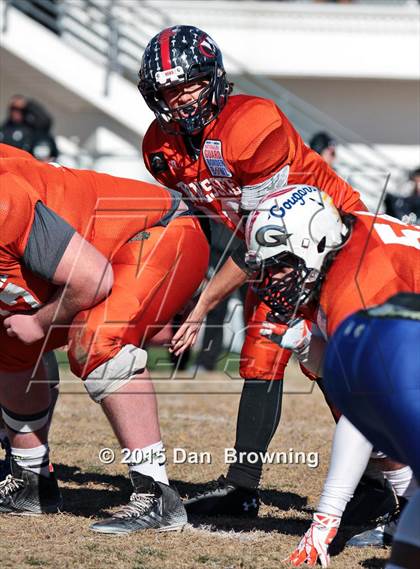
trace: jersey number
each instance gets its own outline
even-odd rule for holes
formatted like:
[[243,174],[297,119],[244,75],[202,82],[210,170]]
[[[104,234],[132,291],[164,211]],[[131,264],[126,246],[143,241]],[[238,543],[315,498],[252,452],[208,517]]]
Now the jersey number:
[[385,244],[394,244],[413,247],[420,250],[420,231],[408,228],[406,229],[401,229],[401,235],[398,235],[390,225],[386,225],[381,223],[375,223],[374,227],[377,233],[381,239]]

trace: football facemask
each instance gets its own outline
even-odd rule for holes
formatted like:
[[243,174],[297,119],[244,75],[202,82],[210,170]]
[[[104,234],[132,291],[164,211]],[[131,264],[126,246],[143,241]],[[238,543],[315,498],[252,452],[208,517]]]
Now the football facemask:
[[308,303],[322,277],[319,271],[307,267],[303,259],[289,253],[284,253],[263,263],[259,275],[252,287],[258,298],[270,308],[269,320],[287,323],[296,317],[299,307]]

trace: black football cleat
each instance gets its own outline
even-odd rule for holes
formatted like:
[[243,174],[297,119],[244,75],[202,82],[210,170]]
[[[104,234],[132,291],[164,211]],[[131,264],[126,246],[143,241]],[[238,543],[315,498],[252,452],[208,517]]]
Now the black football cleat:
[[184,502],[188,515],[215,516],[222,516],[254,518],[258,515],[260,500],[257,490],[237,486],[229,482],[224,476],[220,476],[218,480],[210,484],[208,490],[198,494],[189,499]]
[[0,514],[3,513],[19,515],[37,515],[47,513],[55,513],[60,511],[62,504],[62,497],[55,476],[52,472],[49,477],[46,477],[22,468],[11,459],[10,461],[11,471],[4,480],[0,482]]
[[393,538],[399,520],[398,516],[388,522],[379,524],[375,527],[354,535],[346,542],[346,546],[355,547],[383,547],[392,545]]
[[406,499],[402,497],[398,497],[398,502],[399,506],[397,510],[390,511],[387,515],[381,517],[374,527],[369,527],[362,531],[354,535],[346,542],[346,546],[361,547],[382,547],[392,545],[393,539],[401,515],[407,503]]
[[153,529],[161,532],[166,531],[173,531],[182,529],[187,524],[187,514],[178,493],[174,488],[134,471],[131,475],[134,491],[130,498],[130,502],[106,520],[96,522],[89,527],[92,531],[109,534],[126,534],[149,529]]
[[348,504],[344,512],[341,524],[343,526],[348,526],[375,527],[384,524],[399,512],[400,508],[399,501],[391,484],[380,474],[376,477],[364,475],[358,485],[353,497]]
[[5,440],[0,441],[0,447],[5,450],[5,455],[4,460],[0,460],[0,481],[6,478],[11,472],[10,465],[11,453],[11,449],[10,444],[8,439],[3,439]]

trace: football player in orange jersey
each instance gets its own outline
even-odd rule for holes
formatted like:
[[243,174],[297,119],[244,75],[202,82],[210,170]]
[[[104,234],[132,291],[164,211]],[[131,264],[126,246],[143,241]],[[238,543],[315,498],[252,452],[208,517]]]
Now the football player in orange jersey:
[[19,157],[8,158],[8,148],[0,144],[0,207],[0,402],[11,445],[11,473],[0,486],[0,513],[39,513],[58,510],[60,498],[54,476],[48,470],[48,429],[50,396],[44,378],[43,354],[69,341],[69,355],[72,371],[82,379],[90,396],[102,406],[122,447],[134,450],[130,472],[135,492],[130,504],[109,520],[93,524],[92,530],[108,533],[125,533],[147,528],[176,529],[186,523],[186,515],[178,494],[168,484],[165,468],[153,386],[145,369],[147,356],[142,347],[189,299],[204,277],[208,261],[208,244],[198,220],[183,209],[179,196],[165,189],[146,183],[40,163],[24,153]]
[[[366,212],[340,215],[326,194],[311,186],[296,185],[287,187],[264,198],[248,219],[246,233],[249,250],[247,254],[248,267],[259,271],[256,293],[270,308],[268,321],[263,325],[261,333],[279,345],[294,351],[302,363],[318,375],[321,371],[326,342],[345,319],[353,313],[383,303],[394,294],[403,292],[420,293],[420,229],[386,216],[375,216]],[[303,564],[314,565],[319,557],[323,568],[329,565],[328,546],[336,535],[345,506],[351,498],[368,462],[373,446],[343,415],[338,422],[334,438],[329,472],[313,523],[289,559],[296,566]],[[355,369],[359,356],[356,351],[343,359],[350,368],[347,372],[356,379]],[[410,468],[406,465],[405,471],[410,473],[411,484],[405,488],[404,499],[411,498],[417,486]],[[301,316],[314,321],[313,330]],[[358,389],[364,394],[363,374]],[[381,368],[382,360],[377,354],[376,367]],[[330,371],[328,378],[330,383],[336,379]],[[382,370],[383,382],[387,381],[386,370]],[[389,525],[385,534],[392,538]],[[396,475],[393,471],[386,474],[391,478]],[[345,370],[336,374],[345,377]],[[372,351],[377,352],[376,346],[372,346]]]
[[[153,176],[165,186],[181,191],[203,213],[226,225],[242,239],[245,218],[265,195],[289,183],[315,184],[330,195],[336,205],[346,211],[366,210],[358,193],[334,172],[318,154],[307,146],[288,119],[272,100],[246,95],[231,95],[232,86],[226,76],[220,49],[209,35],[194,27],[181,25],[165,29],[151,40],[145,50],[139,74],[139,90],[156,117],[143,139],[143,153],[145,164]],[[238,456],[254,451],[258,456],[266,450],[276,430],[280,418],[283,381],[284,370],[291,352],[275,346],[259,334],[261,323],[265,321],[268,309],[250,290],[246,305],[247,333],[241,356],[240,374],[245,380],[239,408],[235,448]],[[221,477],[215,488],[188,501],[186,509],[192,513],[257,516],[259,500],[257,493],[263,462],[252,463],[245,460],[230,465],[227,478]],[[244,249],[240,248],[230,257],[205,290],[185,323],[174,337],[173,351],[180,353],[195,342],[200,327],[207,313],[222,299],[244,283],[248,278],[244,264]]]

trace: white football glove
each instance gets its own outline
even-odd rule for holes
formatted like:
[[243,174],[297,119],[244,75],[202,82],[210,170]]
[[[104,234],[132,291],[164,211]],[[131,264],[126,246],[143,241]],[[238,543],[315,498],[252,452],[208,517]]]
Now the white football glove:
[[302,363],[306,362],[308,358],[312,334],[311,329],[311,323],[303,319],[299,318],[290,323],[289,327],[287,327],[283,324],[278,324],[265,321],[260,330],[260,334],[269,338],[270,340],[284,348],[293,351]]
[[330,557],[328,554],[328,547],[336,536],[341,519],[340,517],[316,512],[313,517],[313,522],[301,540],[298,546],[288,558],[292,565],[296,567],[306,563],[309,566],[315,566],[319,557],[322,568],[327,568],[330,563]]

